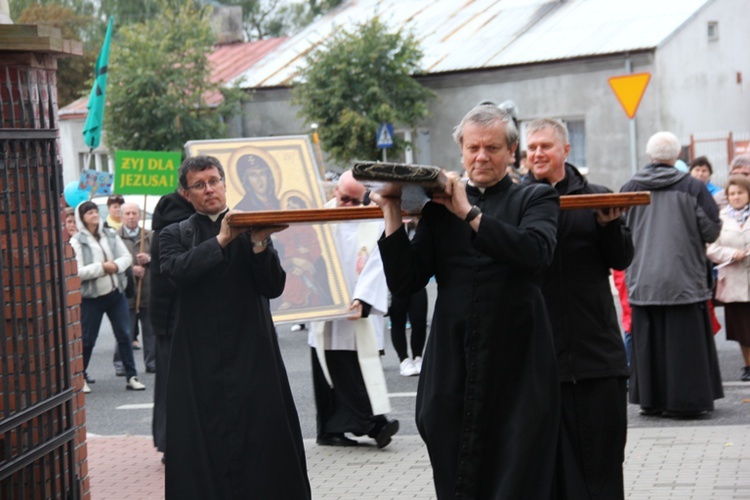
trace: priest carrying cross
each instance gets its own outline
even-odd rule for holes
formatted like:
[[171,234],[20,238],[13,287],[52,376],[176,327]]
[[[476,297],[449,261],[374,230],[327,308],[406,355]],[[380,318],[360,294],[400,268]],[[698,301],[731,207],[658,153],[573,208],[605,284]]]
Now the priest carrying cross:
[[438,498],[551,498],[559,418],[559,388],[551,328],[536,277],[552,261],[560,199],[549,185],[522,187],[512,182],[505,172],[517,145],[518,132],[509,115],[494,106],[478,106],[468,113],[455,130],[454,137],[461,148],[468,186],[454,173],[448,173],[449,182],[444,193],[436,193],[423,209],[422,218],[411,243],[402,225],[401,199],[373,193],[370,198],[384,210],[385,236],[379,243],[388,285],[394,295],[406,296],[425,286],[432,275],[436,277],[438,292],[418,389],[416,416],[418,429],[428,448]]

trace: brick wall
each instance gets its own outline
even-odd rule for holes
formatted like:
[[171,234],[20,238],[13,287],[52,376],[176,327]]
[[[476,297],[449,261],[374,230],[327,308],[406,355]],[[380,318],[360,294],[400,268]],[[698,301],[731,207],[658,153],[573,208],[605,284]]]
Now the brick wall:
[[0,423],[10,423],[0,435],[0,493],[1,498],[90,498],[87,463],[85,402],[83,392],[83,364],[80,319],[80,285],[72,248],[61,240],[62,223],[59,204],[62,174],[58,150],[56,87],[56,57],[47,53],[5,51],[0,47],[0,280],[4,301],[0,314]]

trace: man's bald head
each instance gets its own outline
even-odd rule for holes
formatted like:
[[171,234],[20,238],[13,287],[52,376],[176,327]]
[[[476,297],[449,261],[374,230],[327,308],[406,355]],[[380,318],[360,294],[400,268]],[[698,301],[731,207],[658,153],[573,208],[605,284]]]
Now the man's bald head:
[[123,203],[120,208],[122,220],[124,225],[129,229],[134,230],[138,227],[138,223],[140,219],[140,209],[138,205],[134,203]]
[[335,191],[335,195],[337,202],[337,207],[357,206],[361,205],[366,191],[365,186],[354,179],[351,171],[346,171],[339,178]]

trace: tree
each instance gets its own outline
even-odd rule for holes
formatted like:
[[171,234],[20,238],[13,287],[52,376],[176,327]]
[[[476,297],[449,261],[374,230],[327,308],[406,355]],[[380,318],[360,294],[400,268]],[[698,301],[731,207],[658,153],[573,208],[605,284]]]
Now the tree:
[[[226,129],[224,120],[240,107],[241,91],[237,89],[224,89],[221,82],[211,82],[208,55],[212,49],[213,38],[206,10],[185,6],[177,10],[166,9],[147,21],[123,27],[119,30],[117,43],[113,42],[107,91],[109,106],[105,114],[108,147],[118,149],[167,151],[182,150],[185,141],[223,137]],[[206,103],[206,98],[219,92],[225,97],[219,107],[211,108]]]
[[83,57],[68,57],[59,59],[57,75],[58,103],[61,107],[87,94],[91,88],[94,64],[100,50],[106,29],[107,19],[111,16],[115,16],[115,32],[122,26],[136,22],[142,22],[153,17],[162,10],[175,10],[186,2],[182,0],[15,0],[10,3],[12,20],[20,24],[36,24],[53,26],[61,29],[63,38],[83,42]]
[[256,40],[293,34],[312,22],[317,17],[324,14],[333,8],[341,4],[343,0],[308,0],[307,3],[293,2],[286,0],[223,0],[225,5],[240,5],[243,10],[243,28],[247,40]]
[[91,0],[13,0],[9,2],[11,19],[18,23],[22,23],[21,18],[22,14],[30,7],[51,7],[49,6],[68,8],[77,16],[91,16],[94,12],[94,2]]
[[[61,29],[62,38],[80,41],[83,33],[92,22],[92,16],[78,13],[72,7],[51,3],[44,5],[40,3],[33,3],[24,9],[15,20],[20,24],[33,24],[53,26]],[[58,59],[57,84],[58,105],[62,107],[81,97],[82,93],[86,88],[92,76],[94,62],[98,54],[85,46],[82,57],[67,57]]]
[[[418,71],[422,54],[414,35],[401,32],[390,33],[382,22],[376,17],[356,26],[350,31],[339,31],[327,41],[322,49],[308,56],[306,68],[300,73],[300,83],[294,87],[294,102],[301,106],[300,115],[309,123],[317,123],[322,147],[336,162],[348,162],[354,159],[365,160],[377,159],[379,152],[376,146],[376,134],[379,123],[395,123],[412,127],[428,113],[427,103],[434,94],[410,76]],[[396,138],[394,153],[403,150],[405,144]]]
[[183,6],[195,8],[200,8],[201,4],[206,3],[199,0],[98,0],[99,12],[102,18],[115,17],[115,21],[120,27],[132,24],[142,23],[154,17],[164,11],[177,11]]

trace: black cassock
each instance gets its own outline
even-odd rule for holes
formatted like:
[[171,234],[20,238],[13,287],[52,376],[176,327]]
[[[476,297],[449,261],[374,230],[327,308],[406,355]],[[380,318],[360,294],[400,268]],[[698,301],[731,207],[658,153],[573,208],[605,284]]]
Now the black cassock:
[[196,231],[196,246],[182,245],[178,223],[163,229],[159,238],[162,272],[178,283],[179,311],[172,347],[167,390],[167,431],[166,498],[171,499],[305,499],[311,497],[300,425],[269,309],[269,299],[281,295],[285,282],[285,274],[273,247],[257,254],[253,253],[248,234],[240,235],[223,250],[216,240],[223,215],[214,223],[205,215],[196,214],[191,217]]
[[555,245],[559,198],[551,186],[520,187],[506,177],[483,193],[468,185],[468,199],[483,212],[478,233],[439,204],[427,203],[411,244],[402,229],[379,242],[389,288],[396,295],[406,296],[424,287],[433,273],[439,290],[418,388],[416,416],[418,429],[428,448],[438,498],[493,499],[549,499],[552,490],[559,417],[559,387],[551,328],[536,277],[551,261]]

